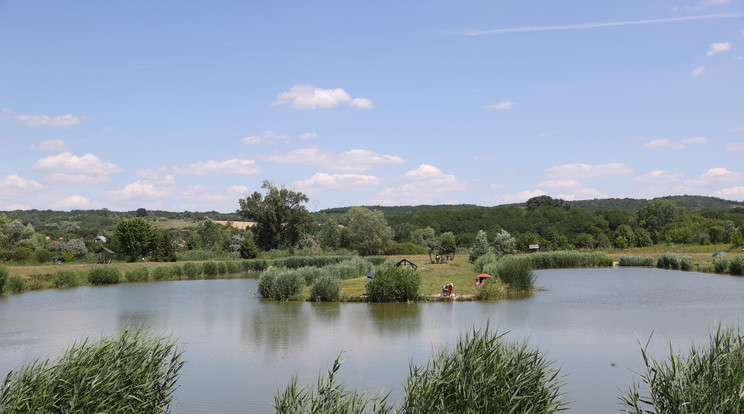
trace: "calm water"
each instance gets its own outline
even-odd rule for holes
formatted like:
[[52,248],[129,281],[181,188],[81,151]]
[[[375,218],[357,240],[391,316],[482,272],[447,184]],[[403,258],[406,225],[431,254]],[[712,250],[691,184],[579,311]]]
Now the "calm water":
[[301,384],[314,383],[319,371],[328,369],[337,355],[343,351],[342,379],[351,386],[376,395],[383,386],[398,401],[410,362],[421,363],[427,361],[433,348],[454,343],[460,331],[489,324],[508,333],[507,339],[525,339],[542,350],[562,368],[572,413],[619,412],[618,395],[632,383],[634,370],[642,366],[637,336],[646,341],[653,332],[650,348],[657,358],[666,354],[669,341],[675,348],[687,349],[693,341],[703,343],[716,324],[744,323],[744,278],[717,275],[647,269],[573,269],[538,271],[538,285],[545,289],[525,299],[489,303],[471,302],[407,304],[360,304],[272,303],[257,297],[255,279],[198,280],[40,291],[0,297],[0,376],[27,361],[56,355],[77,338],[116,333],[122,324],[141,324],[158,333],[174,334],[184,346],[186,363],[177,394],[176,413],[241,413],[270,412],[274,389],[284,386],[295,372]]

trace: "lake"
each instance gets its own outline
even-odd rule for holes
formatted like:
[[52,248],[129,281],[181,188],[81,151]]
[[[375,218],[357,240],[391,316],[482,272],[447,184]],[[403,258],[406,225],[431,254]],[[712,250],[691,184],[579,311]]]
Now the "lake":
[[328,370],[339,352],[345,360],[340,370],[343,382],[376,396],[382,388],[391,392],[391,399],[399,401],[410,363],[426,363],[435,348],[454,344],[460,332],[489,325],[513,340],[525,340],[542,351],[560,367],[566,383],[564,389],[572,413],[598,413],[617,412],[622,408],[617,397],[638,377],[632,372],[642,367],[638,338],[645,343],[653,333],[649,348],[657,360],[667,355],[670,341],[675,349],[687,350],[692,343],[703,344],[719,322],[728,325],[744,322],[744,278],[721,275],[639,268],[537,270],[539,290],[526,298],[489,302],[447,302],[395,304],[337,303],[277,303],[259,299],[256,279],[239,278],[161,282],[27,292],[23,294],[0,296],[0,376],[33,359],[56,356],[77,339],[116,333],[123,324],[143,325],[155,333],[172,334],[184,346],[186,363],[175,398],[174,413],[270,413],[274,390],[284,387],[295,373],[300,384],[315,383],[319,372]]

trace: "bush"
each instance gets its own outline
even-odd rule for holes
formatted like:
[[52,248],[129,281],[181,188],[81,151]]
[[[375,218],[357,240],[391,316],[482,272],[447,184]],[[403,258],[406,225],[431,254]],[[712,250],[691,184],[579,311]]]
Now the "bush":
[[8,279],[8,273],[9,273],[6,267],[1,265],[0,266],[0,295],[3,291],[5,285]]
[[382,264],[387,260],[387,256],[367,256],[363,258],[374,266],[378,266]]
[[198,263],[190,262],[184,263],[183,269],[184,275],[188,278],[194,278],[198,276],[201,276],[202,272],[202,265]]
[[693,269],[694,265],[694,260],[689,256],[683,256],[680,260],[679,265],[681,270],[683,270],[688,271]]
[[483,255],[477,258],[473,263],[473,269],[476,274],[485,273],[484,270],[487,264],[494,263],[498,260],[496,257],[490,254],[486,254],[488,255]]
[[74,271],[70,270],[59,270],[54,274],[53,281],[54,286],[58,288],[67,287],[74,287],[78,286],[78,282],[77,275]]
[[235,262],[225,262],[226,269],[226,273],[233,274],[238,272],[239,268],[238,264]]
[[183,270],[181,266],[177,265],[173,265],[171,266],[174,279],[180,279],[183,274]]
[[268,261],[261,259],[257,259],[255,260],[247,260],[242,262],[241,265],[243,271],[265,271],[268,267]]
[[305,285],[305,280],[296,272],[288,271],[288,272],[280,272],[276,278],[274,291],[275,295],[272,299],[286,301],[300,294]]
[[312,286],[310,299],[314,301],[337,301],[340,294],[340,281],[334,277],[326,275],[318,278]]
[[415,270],[409,267],[401,267],[390,266],[390,267],[381,267],[370,281],[367,288],[368,299],[373,302],[382,302],[405,301],[414,300],[418,298],[418,294],[421,283],[421,275]]
[[115,284],[118,283],[122,276],[120,270],[114,267],[105,266],[103,267],[97,267],[93,269],[89,272],[88,279],[89,283],[93,285]]
[[22,292],[28,289],[26,280],[20,275],[15,274],[10,276],[6,284],[6,292],[18,293]]
[[623,266],[644,267],[642,266],[650,267],[654,266],[654,261],[653,257],[646,257],[626,255],[621,255],[619,262],[619,266]]
[[309,267],[303,267],[299,269],[295,270],[285,270],[292,272],[297,272],[303,279],[306,285],[310,286],[314,284],[316,280],[322,276],[327,274],[323,268],[312,267],[308,266]]
[[420,246],[414,243],[410,242],[398,243],[400,242],[393,241],[390,246],[387,253],[391,255],[411,255],[426,254],[429,250],[428,248]]
[[503,334],[491,333],[487,327],[483,330],[473,330],[472,335],[465,334],[460,336],[454,349],[444,348],[436,352],[425,366],[411,366],[404,392],[404,400],[401,411],[407,413],[553,413],[565,410],[560,388],[562,384],[553,362],[547,361],[542,353],[529,347],[525,342],[507,343],[503,340]]
[[744,275],[744,256],[737,256],[731,260],[729,266],[729,271],[731,274],[738,275]]
[[744,411],[744,397],[741,392],[744,379],[744,338],[738,329],[723,329],[719,326],[715,333],[711,335],[707,346],[699,347],[692,347],[687,355],[671,353],[666,361],[658,361],[648,354],[647,350],[641,342],[641,352],[646,366],[645,371],[639,374],[643,390],[649,396],[641,396],[641,385],[635,384],[621,398],[627,413],[736,413]]
[[125,280],[128,282],[143,282],[148,280],[149,276],[149,269],[143,266],[130,270],[125,273]]
[[169,407],[183,363],[180,352],[175,342],[168,338],[148,336],[140,330],[132,331],[122,330],[118,337],[103,337],[100,341],[94,342],[87,340],[74,344],[55,361],[47,360],[37,361],[14,370],[8,375],[0,388],[0,413],[59,413],[91,413],[95,412],[120,413],[166,413],[171,411]]
[[713,264],[709,262],[700,262],[698,265],[698,271],[701,272],[707,273],[711,273],[714,271]]
[[716,273],[726,273],[728,269],[729,265],[729,263],[727,259],[718,258],[713,264],[714,269]]
[[681,258],[678,254],[668,253],[664,253],[659,256],[657,263],[657,268],[666,269],[679,269],[680,265]]
[[505,292],[504,286],[497,281],[495,277],[493,277],[485,280],[481,286],[477,288],[477,291],[474,297],[477,300],[487,300],[496,299],[502,297]]
[[326,266],[322,268],[325,273],[333,276],[341,280],[356,278],[366,276],[374,269],[371,263],[359,257],[355,257],[349,260],[346,260],[336,264]]
[[47,263],[47,262],[51,261],[52,255],[48,250],[44,249],[40,249],[35,252],[36,261],[41,264]]
[[227,267],[225,263],[223,262],[218,262],[216,263],[217,269],[217,273],[219,274],[223,274],[227,273]]
[[529,258],[520,258],[502,257],[496,264],[498,275],[502,282],[508,285],[509,291],[516,292],[529,291],[533,289],[536,276],[532,270]]
[[278,272],[273,270],[269,270],[262,273],[259,279],[258,287],[258,291],[261,296],[265,298],[271,298],[275,297],[276,279]]
[[169,280],[174,278],[173,267],[165,265],[166,266],[159,266],[154,269],[152,275],[154,280],[160,281],[163,280]]
[[211,276],[218,274],[219,269],[218,268],[217,263],[209,261],[211,262],[205,262],[202,264],[203,268],[203,271],[204,275]]

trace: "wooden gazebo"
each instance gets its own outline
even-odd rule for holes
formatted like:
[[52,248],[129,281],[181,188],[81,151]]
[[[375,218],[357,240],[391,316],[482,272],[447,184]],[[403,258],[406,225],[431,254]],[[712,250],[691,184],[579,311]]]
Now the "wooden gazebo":
[[110,264],[112,260],[114,255],[113,251],[107,248],[103,247],[101,247],[101,248],[96,251],[95,252],[98,265],[99,264]]

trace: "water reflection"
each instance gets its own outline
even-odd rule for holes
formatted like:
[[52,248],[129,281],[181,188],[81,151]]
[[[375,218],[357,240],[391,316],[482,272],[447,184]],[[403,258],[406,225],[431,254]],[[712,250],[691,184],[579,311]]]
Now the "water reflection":
[[407,336],[418,333],[421,328],[421,313],[423,304],[415,303],[373,303],[367,304],[369,316],[373,323],[377,333],[383,336],[390,337],[394,337],[403,334]]

